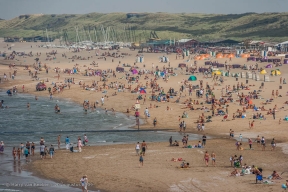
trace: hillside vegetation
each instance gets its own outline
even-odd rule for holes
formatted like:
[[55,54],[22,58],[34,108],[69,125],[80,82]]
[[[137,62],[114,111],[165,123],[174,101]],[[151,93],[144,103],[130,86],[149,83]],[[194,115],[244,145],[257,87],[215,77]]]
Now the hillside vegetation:
[[236,40],[251,39],[277,41],[283,41],[288,39],[288,13],[268,13],[258,14],[254,13],[219,15],[221,14],[186,14],[150,13],[144,13],[139,17],[126,18],[126,13],[111,13],[107,14],[97,13],[91,13],[80,15],[73,14],[53,15],[22,15],[10,20],[0,20],[0,37],[9,36],[27,37],[39,35],[45,35],[46,27],[52,37],[58,38],[63,35],[63,31],[67,31],[69,39],[74,40],[76,35],[74,26],[78,26],[79,31],[87,31],[91,31],[96,27],[98,34],[102,34],[99,26],[110,27],[119,32],[124,31],[124,25],[128,29],[135,31],[136,41],[143,41],[149,37],[150,31],[156,31],[158,35],[161,39],[169,39],[192,38],[204,41],[222,39],[234,39]]

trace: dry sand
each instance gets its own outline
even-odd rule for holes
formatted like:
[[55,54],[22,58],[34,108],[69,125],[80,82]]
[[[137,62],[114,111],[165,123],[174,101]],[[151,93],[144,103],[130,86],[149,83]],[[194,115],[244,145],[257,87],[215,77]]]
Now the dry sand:
[[[227,141],[229,129],[233,129],[237,138],[242,134],[244,138],[251,138],[255,139],[257,135],[265,136],[269,150],[271,138],[275,138],[277,143],[281,141],[283,147],[288,140],[287,136],[287,122],[283,121],[279,126],[278,120],[288,114],[287,107],[284,102],[288,100],[286,94],[288,85],[282,85],[284,89],[278,89],[280,76],[270,77],[271,82],[266,82],[260,96],[265,99],[252,100],[258,106],[263,106],[259,104],[270,98],[272,90],[279,90],[280,97],[276,98],[271,104],[264,105],[266,109],[273,108],[276,103],[280,110],[276,114],[276,120],[266,114],[266,120],[256,120],[253,129],[249,129],[248,123],[251,119],[253,113],[252,109],[247,110],[247,118],[232,120],[232,114],[238,109],[243,109],[237,102],[230,103],[228,120],[223,122],[221,117],[214,117],[212,123],[205,124],[205,133],[224,140],[215,140],[215,146],[208,145],[208,150],[218,150],[217,168],[205,168],[201,162],[203,150],[170,148],[165,144],[152,143],[149,154],[145,159],[145,165],[140,170],[137,166],[138,157],[133,157],[133,146],[129,145],[90,147],[85,148],[81,154],[73,154],[63,151],[57,153],[53,161],[35,161],[33,166],[37,168],[38,173],[52,179],[77,182],[82,174],[86,174],[96,187],[110,191],[174,191],[214,191],[216,186],[219,191],[231,191],[235,187],[239,191],[249,188],[254,191],[280,191],[280,185],[252,185],[254,177],[229,178],[225,177],[232,168],[228,168],[230,155],[239,154],[235,151],[234,142]],[[52,81],[61,83],[66,78],[75,78],[75,83],[81,81],[91,85],[92,81],[100,81],[99,77],[90,77],[81,75],[87,67],[92,67],[92,60],[99,64],[99,69],[115,69],[119,61],[133,65],[137,52],[121,48],[121,52],[132,54],[122,59],[113,59],[108,57],[106,61],[97,58],[94,51],[83,51],[79,53],[73,53],[66,49],[49,48],[49,49],[36,47],[36,43],[14,43],[13,50],[29,52],[33,51],[34,57],[16,57],[17,61],[5,61],[0,57],[0,63],[8,64],[12,63],[24,65],[31,65],[35,62],[36,52],[43,52],[39,60],[49,67],[49,75],[42,70],[39,75],[41,81],[49,79],[48,87]],[[151,128],[154,117],[158,120],[157,128],[167,128],[179,131],[178,118],[185,110],[189,117],[184,119],[187,125],[186,132],[198,133],[195,122],[203,111],[199,110],[191,111],[181,108],[185,106],[183,102],[188,98],[188,92],[184,93],[179,103],[162,103],[149,101],[148,98],[151,94],[151,89],[147,88],[147,102],[141,106],[140,114],[143,119],[144,108],[156,104],[159,108],[149,108],[151,117],[146,120],[144,125],[140,125],[140,129]],[[287,157],[282,154],[281,149],[277,147],[275,152],[255,150],[251,151],[243,151],[244,163],[261,165],[266,175],[275,168],[280,172],[288,169],[284,162]],[[25,93],[49,97],[48,91],[36,92],[35,87],[37,83],[28,76],[28,71],[17,65],[17,75],[15,80],[10,79],[0,84],[0,88],[7,89],[17,85],[18,91],[22,93],[22,85],[25,85]],[[126,92],[117,92],[117,96],[111,96],[116,90],[109,89],[107,94],[110,98],[105,100],[104,108],[110,109],[113,107],[116,111],[123,112],[135,104],[137,95]],[[69,98],[80,104],[85,100],[95,102],[105,95],[100,92],[84,90],[77,84],[71,86],[71,90],[65,89],[63,93],[52,96],[62,98]],[[171,77],[167,84],[161,79],[157,81],[166,93],[171,86],[177,91],[184,80],[188,79],[189,75],[181,75],[181,69],[174,71],[179,75]],[[163,53],[144,53],[146,69],[152,69],[152,62],[156,67],[168,66],[167,63],[159,63],[158,57],[163,56]],[[60,73],[60,81],[57,80],[57,74],[52,70],[56,67],[63,69],[67,68],[71,69],[77,62],[81,69],[81,74],[71,75]],[[172,157],[181,156],[193,165],[190,170],[179,170],[174,168],[181,163],[173,163],[169,161]],[[221,96],[221,89],[228,85],[236,85],[237,81],[231,77],[225,77],[224,85],[213,87],[217,99]],[[57,60],[45,61],[46,57],[44,53],[58,49]],[[246,59],[234,58],[231,63],[228,59],[216,59],[222,64],[226,60],[230,64],[246,64]],[[177,59],[173,53],[170,57],[171,67],[175,68],[185,60]],[[258,90],[262,82],[249,79],[250,90]],[[83,57],[94,56],[89,60],[77,60],[73,62],[67,58],[73,55],[79,55]],[[202,75],[197,74],[198,81],[190,82],[194,85],[199,84],[199,80],[212,84],[212,78],[204,79]],[[109,82],[121,82],[127,85],[126,79],[119,79],[123,74],[117,73],[117,78],[108,78]],[[12,70],[6,65],[0,65],[1,76],[3,80],[3,73],[9,74]],[[283,78],[288,78],[288,64],[277,68],[281,70]],[[9,52],[5,42],[0,42],[1,51]],[[204,66],[204,61],[198,61],[198,66]],[[259,63],[259,67],[265,67],[268,63]],[[139,82],[145,84],[146,80],[142,77]],[[67,59],[61,57],[61,53],[66,53]],[[241,72],[241,69],[234,69],[230,72]],[[197,100],[194,91],[191,99]],[[239,82],[245,83],[245,79],[239,78]],[[173,110],[166,111],[167,105]],[[244,94],[248,94],[249,90],[243,90]],[[269,75],[272,69],[266,69]],[[143,69],[143,64],[136,64]],[[205,116],[212,115],[208,111]],[[251,61],[248,65],[256,64]],[[236,100],[236,93],[232,96]],[[203,97],[199,102],[205,101]],[[176,101],[175,97],[170,101]],[[137,86],[133,83],[132,88]],[[94,157],[89,159],[83,157]],[[60,169],[56,171],[54,167]]]

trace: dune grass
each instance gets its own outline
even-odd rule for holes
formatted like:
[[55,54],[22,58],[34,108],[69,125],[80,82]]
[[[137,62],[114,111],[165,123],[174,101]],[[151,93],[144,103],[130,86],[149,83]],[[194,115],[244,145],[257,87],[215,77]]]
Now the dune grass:
[[[149,38],[150,31],[156,31],[160,39],[170,39],[192,38],[203,41],[222,39],[233,39],[237,40],[250,39],[254,39],[270,41],[283,41],[288,39],[288,13],[269,13],[261,14],[251,13],[222,15],[224,14],[189,14],[181,13],[177,14],[159,13],[144,13],[137,17],[127,18],[125,13],[112,13],[108,14],[96,13],[91,13],[80,15],[75,14],[49,15],[28,15],[20,16],[10,20],[0,20],[0,37],[8,36],[29,37],[31,36],[42,35],[46,28],[49,30],[49,35],[58,38],[62,36],[64,31],[67,31],[69,39],[73,41],[76,37],[75,26],[77,26],[84,38],[88,38],[88,30],[92,37],[93,30],[96,26],[98,39],[104,38],[99,27],[103,25],[105,28],[110,27],[111,37],[116,35],[123,39],[127,34],[132,33],[133,39],[138,42],[143,42]],[[124,30],[125,26],[126,32]]]

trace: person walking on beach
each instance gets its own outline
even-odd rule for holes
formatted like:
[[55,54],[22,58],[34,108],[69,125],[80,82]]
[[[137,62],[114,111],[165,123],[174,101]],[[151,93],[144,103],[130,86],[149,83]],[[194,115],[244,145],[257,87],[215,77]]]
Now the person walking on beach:
[[82,191],[83,192],[88,192],[88,180],[87,175],[84,175],[80,180]]
[[83,146],[86,146],[86,143],[88,143],[88,139],[86,135],[87,134],[84,134],[83,139]]
[[240,142],[242,142],[242,138],[243,138],[242,134],[240,134],[239,137]]
[[146,148],[147,150],[147,145],[145,141],[144,139],[141,145],[142,152],[140,152],[144,155],[142,156],[145,156]]
[[157,118],[155,117],[153,121],[154,129],[157,123]]
[[262,151],[265,151],[266,143],[265,145],[265,140],[264,136],[262,136],[261,143],[262,147]]
[[55,152],[53,145],[51,145],[49,149],[50,157],[52,159],[54,154],[54,150]]
[[274,137],[271,142],[271,147],[272,147],[271,151],[275,150],[276,144]]
[[215,168],[216,165],[216,155],[213,151],[211,154],[212,164]]
[[104,104],[104,97],[102,95],[101,102],[102,107]]
[[66,147],[67,151],[69,149],[70,141],[69,137],[67,136],[65,140]]
[[78,149],[80,153],[82,150],[82,142],[80,137],[78,140]]
[[45,157],[45,145],[40,145],[40,157],[43,161],[43,157]]
[[140,154],[139,160],[140,164],[139,162],[139,167],[143,166],[143,162],[144,160],[141,152]]
[[172,146],[172,141],[173,143],[172,137],[172,135],[169,139],[170,146]]
[[136,152],[136,155],[139,156],[140,146],[139,142],[138,141],[135,148]]
[[203,148],[206,144],[206,142],[207,138],[205,134],[202,136],[202,146]]
[[275,117],[276,113],[275,107],[272,112],[273,118],[275,121],[276,115]]
[[253,143],[251,139],[249,137],[248,142],[250,150],[252,149],[252,145]]
[[208,168],[209,158],[209,154],[207,150],[204,155],[204,159],[203,159],[205,162],[205,164]]

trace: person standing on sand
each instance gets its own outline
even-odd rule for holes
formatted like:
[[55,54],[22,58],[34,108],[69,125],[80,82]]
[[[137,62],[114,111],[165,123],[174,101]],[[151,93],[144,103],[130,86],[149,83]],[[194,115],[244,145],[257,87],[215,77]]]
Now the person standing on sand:
[[104,104],[104,97],[102,95],[101,102],[102,107]]
[[82,150],[82,142],[80,137],[78,140],[78,149],[80,153]]
[[252,130],[254,126],[254,119],[251,123],[251,126],[250,126]]
[[67,136],[65,140],[66,147],[67,151],[69,149],[70,141],[69,137]]
[[141,145],[142,152],[140,152],[144,155],[142,156],[145,156],[146,148],[147,150],[147,145],[145,141],[144,139]]
[[251,139],[249,137],[248,142],[250,150],[252,149],[252,145],[253,143]]
[[136,152],[136,155],[139,156],[140,146],[139,142],[138,141],[135,148]]
[[45,145],[40,145],[40,157],[43,161],[43,157],[45,157]]
[[202,136],[202,147],[205,147],[207,138],[205,134]]
[[264,136],[262,136],[261,143],[262,147],[262,151],[265,151],[266,143],[265,145],[265,140]]
[[172,135],[169,139],[170,146],[172,146],[172,141],[173,143],[172,137]]
[[142,165],[143,167],[143,162],[144,160],[142,154],[143,153],[140,153],[139,162],[140,162],[139,167]]
[[275,121],[276,115],[275,117],[276,112],[275,107],[272,112],[273,118]]
[[276,144],[274,137],[271,142],[271,147],[272,147],[271,151],[275,150]]
[[216,164],[216,154],[213,152],[212,151],[211,157],[212,161],[212,164],[215,168]]
[[83,139],[83,146],[86,146],[86,143],[88,143],[88,139],[86,135],[87,134],[84,134]]
[[55,152],[53,145],[51,145],[49,149],[50,157],[52,159],[54,154],[54,150]]
[[81,184],[82,192],[88,192],[88,188],[87,190],[88,184],[88,180],[87,175],[84,175],[80,180]]
[[154,129],[157,124],[157,118],[155,117],[153,121]]
[[205,162],[205,164],[208,168],[209,158],[210,157],[209,154],[207,150],[204,155],[204,159],[203,159]]

